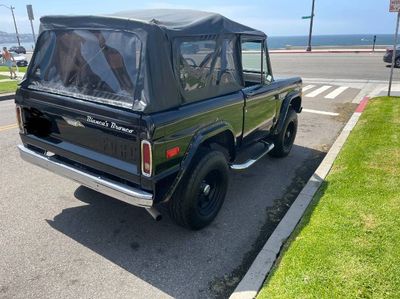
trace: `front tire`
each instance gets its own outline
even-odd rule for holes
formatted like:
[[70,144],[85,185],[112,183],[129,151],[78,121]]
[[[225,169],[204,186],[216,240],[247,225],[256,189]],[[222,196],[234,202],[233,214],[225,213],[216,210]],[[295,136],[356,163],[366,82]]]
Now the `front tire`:
[[273,150],[269,153],[271,156],[280,158],[285,157],[289,154],[293,146],[295,138],[297,133],[298,123],[298,119],[297,114],[291,106],[289,109],[285,121],[284,125],[281,131],[273,138],[273,142],[275,146]]
[[200,149],[194,160],[192,165],[185,177],[182,181],[174,195],[169,202],[169,209],[171,217],[178,225],[194,230],[198,230],[203,228],[210,224],[216,217],[223,204],[227,190],[228,184],[228,165],[224,154],[219,151],[214,151],[207,149]]

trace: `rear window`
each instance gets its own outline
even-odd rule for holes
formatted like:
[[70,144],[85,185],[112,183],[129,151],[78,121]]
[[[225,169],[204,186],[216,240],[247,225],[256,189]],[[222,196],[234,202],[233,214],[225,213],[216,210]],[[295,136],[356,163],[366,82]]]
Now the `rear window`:
[[147,101],[144,97],[144,71],[142,55],[143,49],[142,42],[136,34],[121,31],[103,30],[58,30],[43,32],[37,44],[33,62],[28,77],[28,88],[59,94],[96,102],[138,110],[144,110]]

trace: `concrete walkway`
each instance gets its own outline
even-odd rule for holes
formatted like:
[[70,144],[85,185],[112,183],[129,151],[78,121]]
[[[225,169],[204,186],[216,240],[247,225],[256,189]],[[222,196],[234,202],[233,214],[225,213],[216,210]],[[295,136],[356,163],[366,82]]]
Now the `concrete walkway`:
[[308,52],[304,49],[283,49],[269,50],[270,55],[271,54],[302,54],[300,53],[309,54],[319,54],[340,53],[382,53],[386,52],[386,49],[375,49],[375,51],[372,51],[372,49],[366,49],[358,48],[360,49],[353,48],[355,49],[347,48],[340,48],[322,49],[316,48],[318,49],[315,49],[310,52]]
[[[25,74],[24,72],[16,72],[17,78],[17,80],[21,80]],[[10,74],[9,72],[0,72],[0,75],[5,76],[7,76],[9,78]],[[8,82],[3,80],[10,80],[8,81],[14,80],[16,79],[2,79],[1,78],[0,82]]]

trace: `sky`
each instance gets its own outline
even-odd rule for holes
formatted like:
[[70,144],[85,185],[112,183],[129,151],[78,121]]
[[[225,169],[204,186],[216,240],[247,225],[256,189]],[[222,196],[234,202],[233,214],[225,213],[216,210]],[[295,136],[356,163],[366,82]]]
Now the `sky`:
[[[107,14],[118,11],[151,8],[185,8],[216,12],[220,13],[236,21],[263,31],[270,36],[284,36],[307,35],[309,28],[309,20],[304,20],[300,18],[311,14],[311,0],[248,0],[244,1],[232,0],[179,0],[157,1],[118,0],[112,1],[91,0],[87,1],[81,0],[54,1],[36,0],[0,0],[0,4],[15,6],[16,21],[20,33],[31,33],[31,29],[26,12],[26,5],[32,3],[35,17],[34,26],[37,32],[40,16],[53,14]],[[395,28],[396,14],[388,12],[389,8],[389,0],[315,0],[315,16],[314,35],[335,34],[380,34],[393,33]],[[10,10],[0,5],[0,31],[15,32]]]

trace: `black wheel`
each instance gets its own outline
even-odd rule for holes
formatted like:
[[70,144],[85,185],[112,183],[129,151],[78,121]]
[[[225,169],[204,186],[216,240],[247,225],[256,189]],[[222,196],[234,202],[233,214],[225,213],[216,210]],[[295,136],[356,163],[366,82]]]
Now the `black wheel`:
[[396,58],[395,62],[395,66],[396,68],[400,68],[400,57],[398,58]]
[[176,223],[184,227],[194,230],[198,230],[203,228],[211,223],[217,215],[224,201],[228,185],[228,167],[226,159],[223,153],[219,151],[215,151],[207,149],[201,149],[196,156],[191,167],[172,198],[169,203],[169,208],[170,214]]
[[275,146],[273,150],[269,154],[274,157],[283,157],[287,156],[290,152],[292,148],[297,132],[298,123],[297,114],[294,110],[290,107],[287,115],[285,121],[284,125],[281,131],[273,138],[273,142]]

